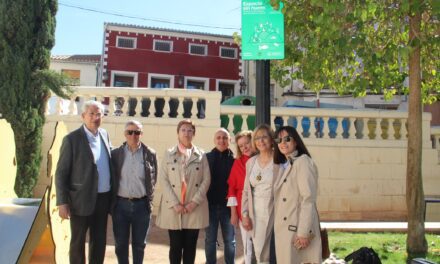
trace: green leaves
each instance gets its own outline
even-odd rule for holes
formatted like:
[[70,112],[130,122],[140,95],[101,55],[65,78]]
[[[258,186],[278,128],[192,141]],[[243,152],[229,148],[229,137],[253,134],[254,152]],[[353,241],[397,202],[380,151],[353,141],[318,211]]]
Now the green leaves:
[[[309,1],[286,1],[284,9],[285,15],[285,33],[291,41],[286,42],[286,60],[277,63],[277,67],[284,67],[288,69],[292,66],[296,65],[296,72],[286,77],[278,72],[272,76],[277,80],[284,83],[286,78],[299,78],[309,89],[318,89],[324,87],[336,90],[343,93],[351,93],[355,96],[366,95],[363,89],[379,93],[383,92],[386,98],[406,90],[403,84],[408,75],[408,57],[414,46],[422,46],[422,82],[426,84],[422,89],[429,89],[424,93],[430,98],[429,94],[439,94],[440,85],[433,85],[438,83],[439,76],[435,74],[440,66],[438,62],[440,41],[438,33],[439,19],[432,7],[435,1],[429,1],[419,8],[424,8],[423,13],[424,20],[420,37],[409,43],[409,34],[408,17],[411,7],[408,0],[390,2],[368,0],[361,4],[357,1],[336,1],[313,0]],[[432,98],[424,101],[431,102]]]

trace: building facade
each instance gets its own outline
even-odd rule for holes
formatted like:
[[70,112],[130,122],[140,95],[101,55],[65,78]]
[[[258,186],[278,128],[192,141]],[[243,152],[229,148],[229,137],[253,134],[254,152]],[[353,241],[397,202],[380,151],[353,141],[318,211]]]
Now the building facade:
[[240,49],[231,36],[163,29],[111,23],[105,23],[104,28],[104,39],[101,74],[102,86],[123,87],[176,88],[191,89],[199,89],[207,91],[222,91],[222,101],[240,93],[240,77],[243,76],[242,65],[240,58]]

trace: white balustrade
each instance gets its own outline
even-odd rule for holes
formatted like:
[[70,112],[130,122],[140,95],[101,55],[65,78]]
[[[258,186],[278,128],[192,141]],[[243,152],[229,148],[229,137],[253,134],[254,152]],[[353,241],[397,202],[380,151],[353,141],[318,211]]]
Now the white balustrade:
[[[229,122],[222,125],[233,134],[241,130],[254,129],[255,106],[242,106],[220,105],[221,93],[197,90],[175,89],[128,88],[112,87],[81,87],[75,89],[74,94],[67,100],[56,97],[46,109],[47,116],[55,119],[61,115],[75,116],[80,114],[79,106],[83,102],[90,99],[95,99],[106,103],[106,115],[113,118],[134,118],[151,123],[183,118],[204,119],[198,124],[219,126],[219,116],[224,116],[221,122]],[[407,140],[407,112],[394,111],[354,109],[353,110],[292,108],[284,107],[271,107],[271,113],[272,127],[276,129],[282,125],[294,125],[302,136],[306,138],[321,140],[345,140],[403,141]],[[433,146],[440,151],[440,128],[435,128],[432,136]],[[430,122],[430,116],[424,113],[422,122]],[[160,110],[157,106],[164,103]]]

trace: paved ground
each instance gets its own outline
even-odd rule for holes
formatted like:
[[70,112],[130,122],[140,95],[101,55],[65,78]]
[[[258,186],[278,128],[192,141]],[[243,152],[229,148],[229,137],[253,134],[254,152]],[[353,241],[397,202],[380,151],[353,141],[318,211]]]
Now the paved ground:
[[[154,224],[155,220],[153,216],[147,240],[147,244],[144,257],[144,263],[169,263],[168,257],[169,243],[168,235],[167,231],[159,228]],[[114,252],[114,241],[111,220],[109,217],[109,223],[107,245],[105,263],[107,264],[118,263]],[[204,250],[204,240],[205,236],[204,231],[200,231],[197,246],[196,260],[195,263],[200,264],[205,263],[206,260]],[[240,235],[238,233],[236,237],[237,248],[236,263],[244,263],[243,258],[243,249]],[[218,264],[224,264],[223,255],[223,245],[220,232],[219,234],[219,238],[220,247],[217,251]]]
[[[148,237],[146,251],[145,249],[144,263],[169,263],[168,258],[169,243],[167,231],[159,228],[154,224],[155,219],[153,218]],[[356,231],[360,232],[373,231],[406,232],[407,223],[399,222],[324,222],[320,225],[328,230],[351,231]],[[109,217],[108,237],[105,264],[106,263],[112,264],[117,262],[114,250],[114,241],[111,220]],[[204,246],[204,231],[200,231],[197,247],[196,259],[195,263],[200,264],[205,263]],[[243,251],[240,233],[235,236],[237,241],[236,262],[239,264],[244,263],[243,258]],[[440,232],[440,222],[436,222],[432,223],[425,223],[426,230],[432,232]],[[217,251],[218,264],[223,264],[223,245],[220,232],[219,237],[220,247]],[[335,264],[346,263],[342,260],[338,259],[336,255],[331,255],[329,259],[324,262],[326,264]]]

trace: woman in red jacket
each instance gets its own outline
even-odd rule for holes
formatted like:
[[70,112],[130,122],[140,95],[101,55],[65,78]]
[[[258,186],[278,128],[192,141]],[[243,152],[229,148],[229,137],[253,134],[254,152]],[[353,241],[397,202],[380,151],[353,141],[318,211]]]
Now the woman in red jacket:
[[246,173],[246,162],[255,152],[252,146],[252,131],[241,131],[235,136],[235,140],[237,148],[237,156],[232,167],[228,181],[228,201],[227,206],[231,208],[231,223],[235,226],[240,226],[243,244],[244,252],[245,264],[250,264],[252,257],[252,247],[251,234],[243,228],[241,221],[241,206],[242,194]]

